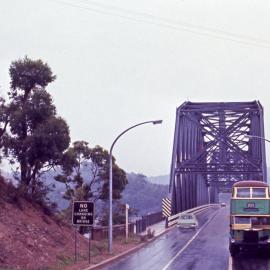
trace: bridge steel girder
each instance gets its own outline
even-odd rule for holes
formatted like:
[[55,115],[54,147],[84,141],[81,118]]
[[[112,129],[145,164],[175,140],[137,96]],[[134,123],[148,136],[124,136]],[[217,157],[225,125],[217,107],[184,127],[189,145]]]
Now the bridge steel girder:
[[[217,195],[220,190],[226,190],[230,188],[234,182],[245,179],[267,181],[266,174],[265,141],[258,137],[264,137],[264,132],[263,109],[259,101],[245,102],[224,102],[196,103],[187,101],[176,109],[176,116],[172,159],[170,181],[170,191],[172,195],[172,212],[175,213],[200,205],[210,202],[216,202],[218,197]],[[257,136],[257,137],[246,137],[246,135]]]

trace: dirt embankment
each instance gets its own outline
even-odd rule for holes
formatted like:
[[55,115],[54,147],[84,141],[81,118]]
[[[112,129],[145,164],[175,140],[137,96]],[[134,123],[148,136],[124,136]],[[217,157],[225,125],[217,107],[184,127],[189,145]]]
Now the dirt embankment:
[[[71,225],[65,223],[54,215],[47,213],[47,209],[22,198],[20,196],[14,187],[5,183],[0,175],[0,270],[76,270],[83,269],[89,266],[88,257],[88,241],[77,232],[77,263],[74,263],[74,244],[75,232]],[[140,245],[141,241],[140,236],[131,234],[126,244],[125,236],[114,237],[113,254],[108,254],[108,241],[105,239],[98,241],[91,241],[91,265],[95,265],[116,255]]]
[[[70,226],[61,222],[54,217],[44,213],[44,209],[38,205],[34,205],[26,200],[17,198],[13,195],[9,195],[13,190],[5,186],[0,182],[0,269],[21,269],[25,270],[52,269],[61,269],[61,265],[67,264],[73,259],[74,253],[74,229]],[[81,250],[87,250],[87,240],[78,235],[80,247]]]

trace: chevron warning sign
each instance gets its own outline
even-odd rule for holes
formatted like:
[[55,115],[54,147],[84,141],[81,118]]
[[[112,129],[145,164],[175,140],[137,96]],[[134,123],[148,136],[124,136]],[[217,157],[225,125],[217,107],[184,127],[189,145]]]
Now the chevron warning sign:
[[171,200],[168,198],[163,198],[162,201],[162,214],[164,217],[168,217],[171,216]]

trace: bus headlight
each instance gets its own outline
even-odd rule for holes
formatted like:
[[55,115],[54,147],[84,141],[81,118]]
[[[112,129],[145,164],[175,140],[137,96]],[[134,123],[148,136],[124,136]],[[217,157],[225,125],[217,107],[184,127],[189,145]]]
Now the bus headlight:
[[[235,243],[235,239],[231,238],[231,243]],[[270,240],[269,238],[268,240]]]
[[270,237],[268,240],[267,238],[267,243],[270,243]]

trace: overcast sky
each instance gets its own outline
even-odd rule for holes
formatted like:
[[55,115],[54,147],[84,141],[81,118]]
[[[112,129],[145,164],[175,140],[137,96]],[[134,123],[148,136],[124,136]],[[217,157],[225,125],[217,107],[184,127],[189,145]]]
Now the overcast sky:
[[265,125],[266,137],[270,138],[270,94],[270,1],[230,0],[110,0],[32,0],[0,0],[0,90],[4,95],[9,87],[8,69],[11,62],[26,55],[34,59],[40,58],[49,64],[58,79],[47,88],[52,95],[59,114],[66,119],[70,127],[72,140],[86,140],[93,146],[98,144],[108,149],[116,136],[124,129],[139,122],[156,119],[164,119],[164,124],[156,126],[147,125],[136,128],[122,137],[115,147],[114,154],[119,165],[127,171],[140,172],[150,176],[169,173],[170,166],[176,108],[186,100],[195,101],[245,101],[260,100],[265,110]]

